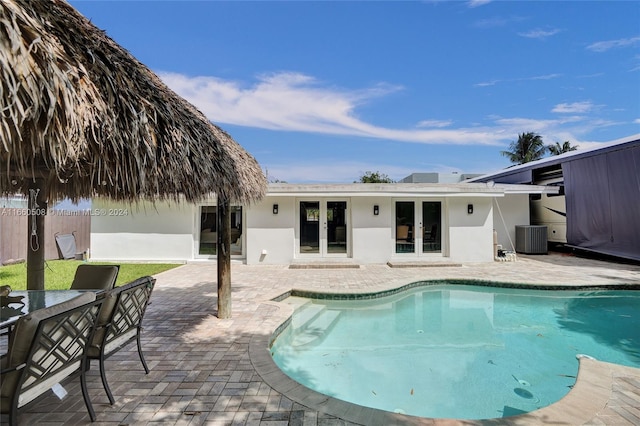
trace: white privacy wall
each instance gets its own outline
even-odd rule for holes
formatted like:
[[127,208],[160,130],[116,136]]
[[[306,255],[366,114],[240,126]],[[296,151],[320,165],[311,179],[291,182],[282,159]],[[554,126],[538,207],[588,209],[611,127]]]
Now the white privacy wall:
[[[395,217],[393,204],[389,197],[353,197],[351,200],[352,234],[350,238],[354,262],[363,263],[384,263],[390,260],[395,247],[392,232],[395,225]],[[379,215],[375,216],[372,209],[374,205],[379,205]]]
[[[293,259],[295,247],[294,225],[297,219],[295,215],[295,199],[291,197],[266,197],[261,201],[248,207],[246,214],[246,264],[289,264]],[[273,214],[273,204],[278,204],[278,214]]]
[[[493,220],[492,197],[449,197],[447,202],[449,233],[449,249],[451,260],[463,262],[486,262],[493,261]],[[468,204],[473,204],[473,213],[469,214],[467,210]]]
[[504,197],[498,197],[494,199],[494,216],[493,214],[494,227],[498,236],[498,242],[504,250],[511,250],[515,251],[515,227],[518,225],[530,225],[529,194],[508,194]]
[[104,200],[94,199],[91,204],[94,214],[91,219],[91,260],[112,261],[177,261],[182,262],[193,259],[195,206],[190,204],[182,204],[158,202],[154,205],[142,202],[138,205],[118,204]]

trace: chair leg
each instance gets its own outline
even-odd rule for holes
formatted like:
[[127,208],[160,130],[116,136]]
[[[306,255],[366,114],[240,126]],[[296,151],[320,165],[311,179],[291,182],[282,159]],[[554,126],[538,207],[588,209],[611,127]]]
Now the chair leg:
[[137,343],[138,353],[141,361],[145,370],[146,374],[149,374],[149,369],[146,363],[141,347],[140,328],[138,328],[137,336]]
[[101,352],[99,359],[99,366],[102,383],[111,405],[112,405],[116,402],[115,401],[107,381],[105,368],[104,363],[104,356]]
[[85,373],[86,363],[86,359],[82,361],[80,374],[81,386],[82,391],[85,404],[90,416],[92,422],[96,421],[96,416],[89,396],[86,384],[86,377]]
[[15,401],[12,401],[11,410],[10,408],[9,417],[9,425],[12,426],[17,426],[17,399],[18,399],[17,395],[15,396],[14,397]]

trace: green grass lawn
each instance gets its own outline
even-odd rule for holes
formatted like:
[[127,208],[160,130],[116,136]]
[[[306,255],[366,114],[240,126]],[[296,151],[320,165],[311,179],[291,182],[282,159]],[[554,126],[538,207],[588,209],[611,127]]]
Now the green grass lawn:
[[[45,262],[45,288],[48,290],[56,290],[69,289],[75,273],[76,267],[84,262],[77,260],[50,260]],[[152,275],[180,266],[179,264],[126,263],[121,263],[116,286],[120,286],[143,276]],[[26,290],[26,282],[27,268],[26,263],[12,265],[0,266],[0,284],[5,285],[10,285],[13,290]],[[92,262],[92,264],[114,264],[103,262]]]

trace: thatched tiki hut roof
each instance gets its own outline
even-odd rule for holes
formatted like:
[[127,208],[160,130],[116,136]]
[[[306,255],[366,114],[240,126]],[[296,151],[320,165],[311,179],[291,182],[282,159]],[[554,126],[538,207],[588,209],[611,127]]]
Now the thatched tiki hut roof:
[[[225,132],[213,124],[197,109],[172,91],[152,72],[63,0],[1,0],[0,9],[0,195],[19,194],[30,195],[38,205],[68,197],[75,201],[82,198],[97,197],[133,202],[139,199],[161,200],[165,199],[195,201],[214,192],[220,200],[245,203],[260,199],[266,190],[266,180],[257,162]],[[44,286],[43,257],[33,263],[30,256],[38,250],[30,248],[28,256],[28,287],[32,289],[30,277],[32,262],[39,275],[37,287]],[[42,232],[36,215],[28,222],[36,234]]]
[[75,201],[84,197],[105,196],[115,200],[133,201],[139,199],[185,199],[191,202],[213,192],[225,199],[248,202],[261,198],[266,188],[266,180],[257,162],[225,132],[213,124],[196,108],[173,92],[152,72],[67,3],[60,0],[35,1],[3,0],[0,4],[0,110],[2,114],[0,157],[0,192],[4,195],[20,193],[28,195],[28,182],[37,176],[46,179],[45,198],[54,201],[68,197]]

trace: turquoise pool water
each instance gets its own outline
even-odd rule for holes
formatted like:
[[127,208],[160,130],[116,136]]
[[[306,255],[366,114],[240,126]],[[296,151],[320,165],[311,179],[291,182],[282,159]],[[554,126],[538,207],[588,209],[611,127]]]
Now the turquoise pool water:
[[473,419],[505,417],[535,410],[559,400],[572,388],[578,371],[577,355],[584,354],[600,360],[640,368],[640,291],[549,291],[456,285],[436,285],[416,288],[393,296],[369,300],[339,301],[310,299],[295,311],[290,325],[283,330],[272,345],[273,358],[279,367],[293,379],[318,392],[360,405],[423,417]]

